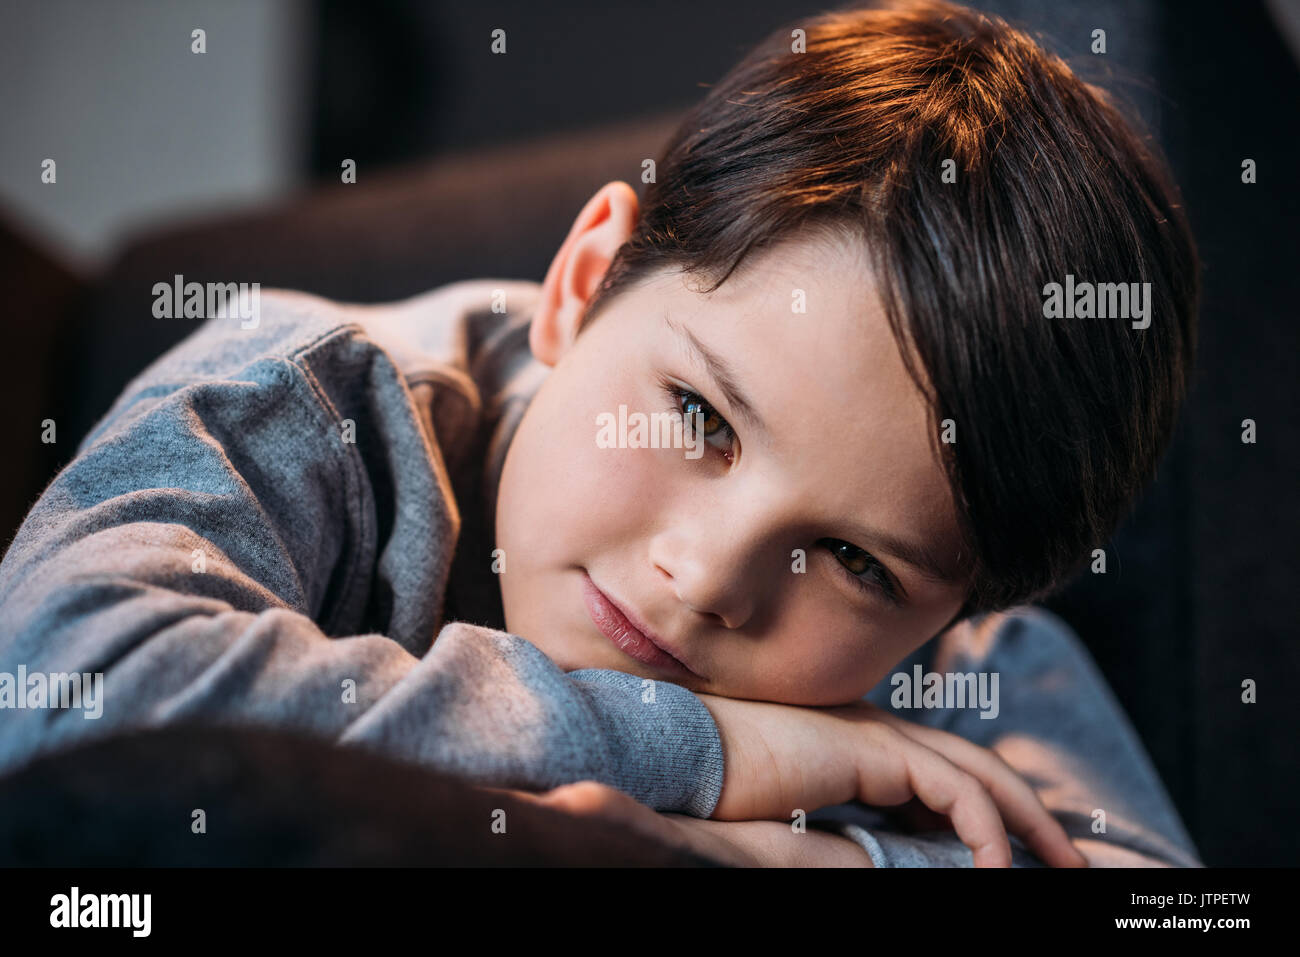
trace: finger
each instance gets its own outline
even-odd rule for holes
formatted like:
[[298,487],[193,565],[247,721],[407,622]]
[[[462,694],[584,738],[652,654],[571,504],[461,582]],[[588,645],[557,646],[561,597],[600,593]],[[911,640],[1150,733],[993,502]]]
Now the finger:
[[[619,790],[595,781],[585,780],[562,786],[538,796],[538,803],[569,814],[598,817],[635,831],[652,840],[672,846],[698,852],[700,848],[682,826]],[[713,841],[708,846],[713,849]]]
[[584,780],[564,785],[538,795],[539,803],[577,815],[601,816],[617,820],[624,820],[642,816],[647,808],[622,791],[593,780]]
[[863,802],[870,804],[900,804],[915,796],[931,809],[946,816],[961,840],[971,848],[975,867],[1008,867],[1011,863],[1010,845],[1002,818],[992,798],[980,781],[936,751],[883,723],[871,725],[867,736],[881,753],[876,760],[867,763],[868,773],[860,775],[859,789]]
[[481,785],[477,785],[477,789],[484,792],[505,795],[517,800],[525,801],[535,804],[543,804],[545,796],[548,792],[535,792],[508,788],[504,788]]
[[1087,859],[1075,848],[1061,823],[1048,810],[1032,787],[998,754],[955,735],[909,722],[897,716],[887,715],[881,719],[901,733],[938,752],[980,780],[992,797],[1004,819],[1007,829],[1018,837],[1047,865],[1059,867],[1087,867]]
[[659,816],[679,829],[691,850],[724,865],[734,867],[758,867],[778,863],[772,860],[772,841],[763,839],[765,835],[753,829],[771,825],[775,822],[762,821],[722,822],[669,812],[665,812]]
[[624,817],[630,810],[626,802],[639,806],[635,800],[615,789],[596,781],[583,780],[540,792],[490,787],[481,787],[486,791],[505,794],[520,800],[577,815],[595,815],[613,817]]

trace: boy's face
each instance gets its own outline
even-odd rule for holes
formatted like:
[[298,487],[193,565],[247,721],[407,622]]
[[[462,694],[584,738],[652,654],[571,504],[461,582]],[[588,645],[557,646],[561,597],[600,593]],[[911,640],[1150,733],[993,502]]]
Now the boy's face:
[[[500,579],[507,630],[531,641],[565,670],[607,668],[676,683],[698,692],[803,705],[836,705],[860,698],[902,658],[938,632],[960,608],[965,592],[953,500],[933,444],[924,399],[907,374],[860,251],[844,241],[804,238],[754,256],[710,297],[690,291],[680,273],[664,274],[613,299],[593,323],[572,338],[582,308],[635,220],[635,194],[623,184],[610,184],[587,205],[549,272],[531,334],[534,355],[553,366],[522,419],[507,454],[498,495],[495,539],[506,560]],[[702,397],[706,439],[696,448],[601,448],[597,417],[602,414],[694,412]],[[625,633],[607,637],[611,624],[589,582],[656,635],[686,668],[661,660]],[[707,371],[689,337],[722,361],[763,426],[749,420]],[[922,552],[954,580],[934,580],[912,563]],[[674,398],[664,383],[693,394]]]

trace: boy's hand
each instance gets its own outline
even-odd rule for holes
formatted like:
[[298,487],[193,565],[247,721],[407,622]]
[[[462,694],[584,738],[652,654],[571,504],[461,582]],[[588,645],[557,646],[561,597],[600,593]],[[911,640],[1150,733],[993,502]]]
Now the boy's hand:
[[695,852],[722,864],[741,867],[772,866],[784,867],[817,866],[871,867],[873,863],[865,850],[846,838],[810,829],[803,833],[795,833],[789,824],[772,821],[748,821],[730,822],[700,819],[687,815],[657,812],[616,789],[594,781],[581,781],[540,793],[510,790],[513,796],[575,815],[596,815],[634,829],[661,843]]
[[[771,867],[874,867],[868,852],[848,838],[811,828],[797,834],[788,823],[773,821],[720,821],[670,813],[659,813],[659,817],[670,820],[691,838],[696,834],[726,842],[732,849],[755,858],[757,865]],[[709,851],[701,849],[702,853],[712,855]]]
[[[501,791],[517,798],[577,816],[598,816],[631,828],[661,843],[695,852],[722,864],[742,867],[759,866],[764,862],[747,848],[724,838],[717,832],[702,828],[694,829],[682,826],[674,819],[687,816],[661,814],[619,790],[595,781],[583,780],[542,792],[487,787],[483,790]],[[721,822],[703,822],[716,825]]]
[[1008,829],[1048,866],[1087,867],[1086,859],[1072,846],[1062,826],[1048,812],[1029,785],[998,755],[952,734],[913,724],[864,702],[839,707],[813,708],[698,694],[713,715],[722,741],[725,760],[724,786],[712,817],[720,821],[787,820],[797,807],[807,811],[855,800],[872,806],[899,806],[914,798],[948,818],[961,840],[972,849],[975,866],[1011,866]]

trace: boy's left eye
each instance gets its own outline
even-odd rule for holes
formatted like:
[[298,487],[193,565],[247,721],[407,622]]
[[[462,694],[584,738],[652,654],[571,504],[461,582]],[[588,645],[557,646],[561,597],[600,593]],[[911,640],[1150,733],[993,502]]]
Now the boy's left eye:
[[878,589],[892,604],[901,604],[894,584],[883,565],[871,554],[860,548],[842,540],[828,538],[821,540],[850,575],[854,583],[865,590]]
[[707,440],[720,436],[725,441],[725,445],[719,447],[730,461],[731,456],[730,451],[736,440],[736,433],[732,427],[709,402],[696,392],[665,381],[664,387],[673,404],[669,411],[683,415],[686,427],[691,427],[698,412],[703,418],[702,436]]

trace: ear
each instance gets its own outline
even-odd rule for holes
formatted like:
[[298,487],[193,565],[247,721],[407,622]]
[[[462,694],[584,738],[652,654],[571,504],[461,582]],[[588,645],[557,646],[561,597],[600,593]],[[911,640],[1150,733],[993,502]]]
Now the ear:
[[578,324],[589,300],[603,279],[617,251],[630,236],[636,224],[639,213],[639,203],[635,190],[625,182],[615,181],[605,185],[585,204],[552,262],[543,283],[540,300],[532,320],[529,340],[532,353],[540,361],[552,367],[575,340]]

